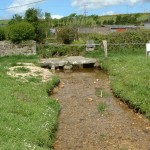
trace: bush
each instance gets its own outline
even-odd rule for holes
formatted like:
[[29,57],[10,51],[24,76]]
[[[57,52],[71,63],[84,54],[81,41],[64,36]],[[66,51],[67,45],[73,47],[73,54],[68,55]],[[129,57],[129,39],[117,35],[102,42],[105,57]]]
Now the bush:
[[3,28],[0,28],[0,41],[6,40],[5,39],[5,33]]
[[69,27],[63,27],[58,29],[57,30],[57,40],[62,43],[67,44],[71,44],[74,40],[76,36],[77,32],[75,28]]
[[12,25],[10,25],[9,30],[9,38],[12,42],[16,43],[20,43],[22,41],[33,40],[35,37],[35,30],[33,26],[29,23],[25,22],[19,22],[21,23],[16,23]]
[[85,53],[85,47],[83,46],[69,46],[71,45],[59,46],[50,45],[48,46],[38,46],[38,50],[37,52],[40,57],[45,58],[57,57],[64,56],[77,56],[81,55]]

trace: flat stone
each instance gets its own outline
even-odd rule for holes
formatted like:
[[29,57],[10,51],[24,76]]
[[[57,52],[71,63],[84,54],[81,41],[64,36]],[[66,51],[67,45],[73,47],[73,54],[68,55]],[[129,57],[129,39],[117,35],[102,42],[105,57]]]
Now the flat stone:
[[41,59],[39,62],[42,67],[49,67],[51,68],[52,66],[59,67],[63,67],[69,64],[70,65],[74,66],[75,65],[81,65],[81,66],[85,64],[96,64],[97,62],[97,60],[93,58],[87,58],[80,56],[70,56],[72,57],[59,58],[55,58]]

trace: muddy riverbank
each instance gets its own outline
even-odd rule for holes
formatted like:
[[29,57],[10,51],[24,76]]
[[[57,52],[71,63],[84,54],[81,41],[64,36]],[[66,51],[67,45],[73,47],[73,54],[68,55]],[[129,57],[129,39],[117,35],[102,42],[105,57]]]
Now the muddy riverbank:
[[[119,100],[114,97],[110,89],[109,80],[108,76],[103,72],[96,70],[87,69],[83,71],[75,71],[71,73],[67,73],[59,72],[57,73],[61,79],[61,83],[58,89],[55,89],[55,93],[54,97],[58,99],[61,105],[61,112],[59,117],[59,121],[58,130],[56,134],[56,139],[54,145],[54,150],[150,150],[150,122],[140,115],[135,113],[125,105]],[[105,104],[105,109],[102,113],[98,109],[99,104]]]

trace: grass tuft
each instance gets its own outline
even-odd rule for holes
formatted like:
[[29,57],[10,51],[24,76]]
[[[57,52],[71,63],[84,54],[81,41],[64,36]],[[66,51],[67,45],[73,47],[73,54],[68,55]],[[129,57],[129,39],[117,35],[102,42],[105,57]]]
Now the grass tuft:
[[106,109],[106,103],[102,102],[100,104],[99,102],[98,109],[99,113],[104,113]]

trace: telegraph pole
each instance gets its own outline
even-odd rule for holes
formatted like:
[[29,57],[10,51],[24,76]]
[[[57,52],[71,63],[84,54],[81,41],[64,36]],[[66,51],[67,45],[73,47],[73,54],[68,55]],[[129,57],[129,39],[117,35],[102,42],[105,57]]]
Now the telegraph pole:
[[87,11],[87,4],[84,4],[84,16],[86,17],[88,12]]
[[87,10],[87,4],[82,5],[84,6],[84,13],[85,19],[85,23],[86,25],[86,21],[87,13],[88,13]]

